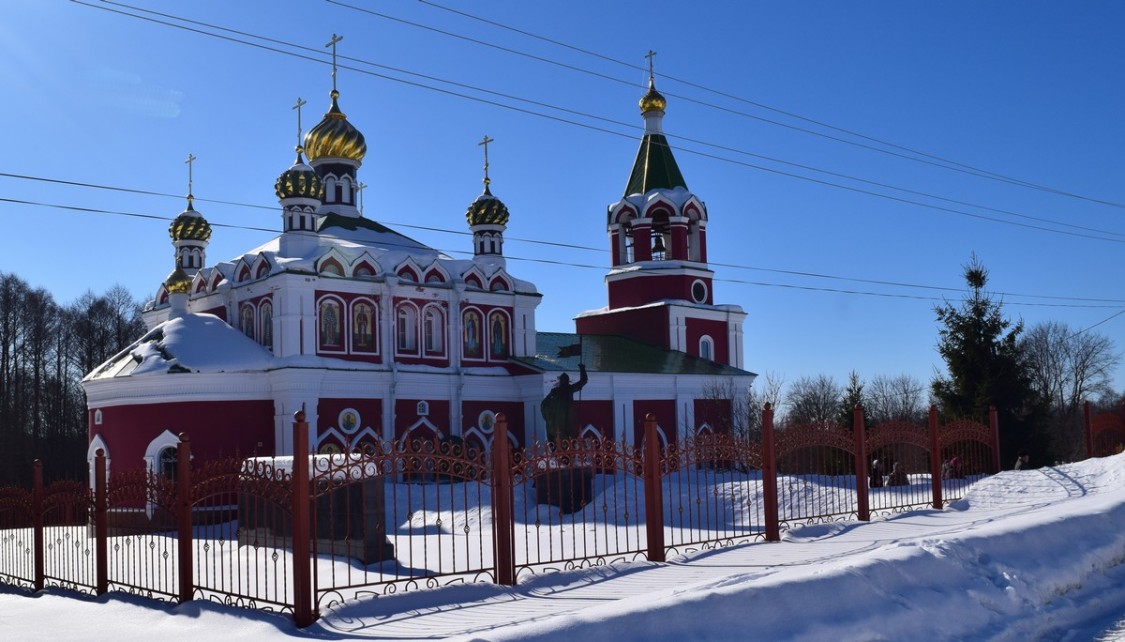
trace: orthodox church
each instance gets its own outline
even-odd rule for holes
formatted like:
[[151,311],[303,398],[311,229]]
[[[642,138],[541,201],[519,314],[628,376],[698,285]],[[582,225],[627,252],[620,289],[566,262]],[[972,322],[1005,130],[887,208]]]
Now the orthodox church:
[[372,443],[417,438],[457,438],[478,448],[490,449],[496,413],[507,415],[512,440],[519,445],[546,438],[540,403],[563,374],[585,366],[589,380],[575,399],[581,435],[639,441],[645,413],[655,412],[664,441],[729,425],[732,394],[745,394],[755,375],[743,369],[742,308],[714,303],[713,272],[707,267],[707,208],[688,188],[661,129],[666,103],[650,76],[648,91],[639,102],[646,129],[623,196],[609,207],[606,222],[612,258],[606,307],[576,315],[575,333],[539,332],[534,314],[543,294],[510,271],[502,249],[510,211],[490,190],[486,136],[484,189],[465,212],[472,238],[472,258],[454,259],[364,216],[358,207],[359,172],[367,150],[364,137],[341,110],[334,72],[330,109],[304,136],[293,163],[275,181],[281,235],[231,260],[208,264],[206,250],[213,230],[188,193],[186,209],[168,227],[176,264],[144,311],[147,334],[88,374],[82,382],[88,399],[89,457],[103,448],[113,471],[140,468],[169,472],[182,431],[190,436],[194,459],[291,454],[293,413],[303,408],[310,423],[310,449],[324,453],[361,449]]

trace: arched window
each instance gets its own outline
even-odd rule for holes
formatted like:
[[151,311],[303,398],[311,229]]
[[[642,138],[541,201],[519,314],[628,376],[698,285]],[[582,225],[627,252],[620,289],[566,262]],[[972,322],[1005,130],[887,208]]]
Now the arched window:
[[319,342],[322,348],[337,349],[343,349],[343,319],[339,300],[327,298],[320,301],[318,309]]
[[272,303],[269,301],[263,301],[259,308],[259,325],[260,329],[259,336],[261,340],[261,344],[272,351],[273,350],[272,317]]
[[439,354],[443,352],[443,339],[444,329],[443,316],[440,309],[434,306],[430,306],[425,309],[424,316],[424,345],[426,354]]
[[489,319],[489,352],[491,357],[496,358],[508,357],[508,336],[507,317],[502,313],[497,311],[491,313]]
[[397,348],[399,352],[414,353],[417,351],[417,318],[416,311],[411,305],[401,305],[396,314],[397,322],[396,326]]
[[239,328],[248,338],[255,339],[255,313],[253,305],[245,302],[240,308],[239,315]]
[[157,473],[162,476],[173,482],[177,480],[178,454],[178,449],[174,446],[170,446],[161,450],[158,455],[157,462]]
[[463,350],[465,358],[481,358],[483,355],[482,344],[482,321],[480,313],[475,310],[467,310],[463,316]]
[[354,270],[353,275],[356,277],[372,277],[375,275],[375,271],[373,267],[365,261],[357,266]]
[[714,346],[712,338],[708,336],[702,336],[699,342],[699,356],[704,359],[709,360],[714,360]]
[[375,311],[373,305],[364,301],[359,301],[352,305],[352,349],[361,352],[375,352]]
[[328,259],[322,263],[319,270],[321,274],[339,276],[343,276],[343,268],[338,262],[332,259]]

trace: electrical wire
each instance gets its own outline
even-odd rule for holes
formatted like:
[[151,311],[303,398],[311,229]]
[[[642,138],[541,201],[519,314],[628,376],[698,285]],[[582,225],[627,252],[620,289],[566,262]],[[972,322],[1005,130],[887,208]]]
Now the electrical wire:
[[[850,295],[858,295],[894,299],[903,299],[936,302],[945,302],[944,298],[916,295],[769,282],[721,277],[712,277],[713,282]],[[84,213],[115,215],[149,220],[172,221],[173,217],[69,205],[0,197],[0,202],[23,205],[59,209]],[[1093,301],[1097,303],[1045,303],[1006,301],[1006,304],[1031,307],[1079,308],[1120,308],[1125,302],[1102,299],[1083,299],[1075,297],[1059,297],[1044,295],[990,293],[994,295],[1033,298],[1060,299],[1075,301]],[[589,264],[543,258],[506,255],[507,260],[564,267],[598,270],[608,269],[602,264]],[[280,234],[277,229],[213,222],[208,223],[213,227]],[[416,249],[417,245],[410,243],[399,243],[383,240],[378,245],[385,248]],[[768,270],[782,273],[823,278],[845,279],[841,277],[780,270]],[[436,253],[447,255],[472,255],[469,251],[431,248]],[[433,228],[420,227],[420,229],[465,235],[469,233]],[[909,284],[901,284],[905,287],[913,287],[957,291],[953,288],[942,288]],[[894,283],[871,280],[847,279],[889,285]],[[766,269],[729,265],[742,269]]]
[[[777,108],[724,91],[717,90],[696,82],[665,73],[661,73],[660,78],[667,79],[726,98],[811,124],[874,143],[919,156],[921,159],[892,152],[815,132],[742,112],[712,105],[709,103],[670,93],[668,96],[731,112],[738,115],[765,121],[769,124],[797,130],[802,133],[825,137],[841,143],[860,146],[876,152],[887,153],[907,160],[936,165],[948,170],[961,171],[983,178],[987,178],[1068,197],[1084,200],[1111,207],[1125,208],[1125,204],[1114,201],[1094,198],[1028,181],[1007,177],[1007,175],[977,168],[971,165],[951,160],[910,147],[893,143],[849,129],[829,124],[824,121],[802,116],[792,111]],[[469,12],[451,8],[429,0],[417,0],[422,4],[503,29],[577,52],[627,67],[632,70],[647,71],[643,66],[623,61],[617,58],[565,43],[560,40],[535,34],[530,31],[509,26],[497,21],[479,17]],[[347,4],[338,0],[324,0],[329,3],[393,20],[458,38],[462,36],[411,22]],[[488,46],[497,46],[492,43],[470,38],[463,38],[475,43]],[[538,60],[555,64],[559,64],[546,58],[531,56]],[[496,47],[518,55],[526,54],[503,47]],[[604,75],[579,69],[579,71],[600,76]],[[562,65],[572,69],[572,65]]]
[[[1086,234],[1011,221],[837,183],[756,164],[744,162],[684,147],[672,147],[683,152],[764,172],[915,206],[1007,225],[1095,240],[1125,243],[1125,234],[1077,225],[940,196],[832,171],[687,137],[668,136],[672,138],[836,177],[923,197],[1045,223],[1095,233]],[[80,0],[70,0],[77,4],[221,39],[328,65],[319,50],[280,40],[107,0],[102,2],[167,18],[315,53],[307,56],[197,29],[87,3]],[[353,67],[337,65],[344,69],[487,104],[603,133],[635,140],[634,135],[468,95]],[[441,79],[352,57],[339,56],[346,60],[496,96],[620,126],[636,128],[629,124],[583,112],[488,90],[475,86]],[[1105,238],[1098,233],[1120,238]]]

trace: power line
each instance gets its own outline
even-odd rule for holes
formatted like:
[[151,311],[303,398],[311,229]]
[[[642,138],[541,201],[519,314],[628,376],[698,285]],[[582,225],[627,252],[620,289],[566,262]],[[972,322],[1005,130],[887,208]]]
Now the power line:
[[[726,98],[734,100],[805,122],[922,157],[917,158],[831,136],[753,115],[670,93],[666,95],[813,135],[906,159],[990,179],[1117,208],[1125,208],[1125,204],[1091,197],[1011,177],[884,140],[852,130],[840,127],[719,90],[679,77],[661,73],[661,77]],[[504,24],[427,0],[418,0],[423,4],[529,37],[627,67],[631,69],[645,71],[645,67]],[[338,0],[325,0],[330,3],[467,40],[555,64],[555,61],[496,46],[492,43],[467,38],[343,3]],[[583,69],[577,69],[601,77],[605,76]],[[568,65],[559,65],[569,68],[575,68]]]
[[[1081,226],[931,194],[763,155],[731,147],[685,137],[670,136],[673,138],[819,173],[923,197],[1068,228],[1118,237],[1109,238],[1021,223],[881,193],[720,156],[684,147],[674,148],[687,153],[756,170],[916,206],[978,219],[1035,230],[1097,240],[1125,243],[1125,234]],[[167,18],[316,53],[316,56],[307,56],[197,29],[86,3],[79,0],[71,0],[77,4],[221,39],[324,64],[319,50],[276,39],[115,2],[107,3]],[[475,101],[510,110],[633,140],[636,136],[518,107],[349,66],[340,66],[351,71]],[[575,110],[571,110],[470,85],[441,79],[352,57],[339,56],[346,60],[496,96],[620,126],[636,128],[630,124]]]
[[[941,302],[945,299],[937,297],[848,289],[715,277],[714,282],[819,292],[887,298]],[[151,220],[172,221],[174,217],[120,211],[0,197],[0,202],[97,214],[114,215]],[[1041,295],[1007,294],[1009,296],[1098,302],[1089,304],[1059,303],[1007,302],[1007,304],[1034,307],[1080,308],[1119,308],[1124,301]],[[758,270],[828,279],[851,280],[876,284],[954,291],[955,289],[861,279],[849,279],[842,277],[726,264],[726,267],[750,270]],[[523,262],[577,268],[603,270],[608,268],[602,264],[586,264],[569,261],[506,255],[506,259]],[[280,234],[280,230],[251,226],[208,222],[213,227]],[[423,230],[465,235],[469,233],[424,226],[407,226]],[[451,255],[471,255],[469,251],[432,248],[435,253]],[[384,241],[381,245],[392,248],[415,248],[412,244]],[[547,242],[528,240],[524,242],[539,244],[551,244]],[[1003,297],[1005,293],[993,293]]]

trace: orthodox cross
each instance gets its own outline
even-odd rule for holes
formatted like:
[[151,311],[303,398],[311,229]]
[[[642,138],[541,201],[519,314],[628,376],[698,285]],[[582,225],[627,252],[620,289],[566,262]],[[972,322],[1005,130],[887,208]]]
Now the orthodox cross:
[[189,202],[193,197],[192,195],[193,191],[193,173],[192,175],[193,162],[198,158],[193,155],[190,152],[185,162],[188,166],[189,172],[189,191],[188,196]]
[[483,182],[487,190],[490,180],[488,174],[489,165],[488,156],[488,144],[493,143],[495,139],[489,138],[486,134],[478,144],[479,145],[484,147],[484,178]]
[[650,79],[654,77],[654,68],[653,61],[654,63],[654,58],[657,52],[650,50],[644,57],[648,60],[649,73]]
[[299,97],[298,98],[296,104],[291,108],[297,111],[297,150],[299,154],[302,150],[302,146],[301,137],[302,133],[301,118],[301,107],[308,103]]
[[364,210],[363,203],[363,191],[368,187],[364,182],[359,182],[357,186],[357,190],[359,197],[359,209],[361,216]]
[[337,59],[336,44],[344,38],[334,33],[331,40],[324,46],[332,48],[332,68],[333,90],[336,91]]

